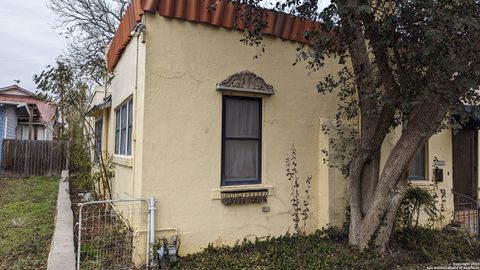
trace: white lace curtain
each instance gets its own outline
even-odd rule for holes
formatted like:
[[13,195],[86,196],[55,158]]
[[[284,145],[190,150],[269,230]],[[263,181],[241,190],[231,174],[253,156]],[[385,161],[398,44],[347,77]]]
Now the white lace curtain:
[[253,180],[258,179],[258,160],[260,132],[259,126],[260,116],[259,100],[249,99],[227,98],[225,104],[226,108],[225,115],[225,143],[224,147],[225,176],[225,180],[232,181]]

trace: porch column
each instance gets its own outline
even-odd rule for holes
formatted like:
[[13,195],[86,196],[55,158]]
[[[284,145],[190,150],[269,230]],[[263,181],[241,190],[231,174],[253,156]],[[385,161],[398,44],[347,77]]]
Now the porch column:
[[28,139],[31,140],[32,140],[33,132],[33,112],[32,112],[30,107],[27,103],[25,107],[29,116],[29,132]]

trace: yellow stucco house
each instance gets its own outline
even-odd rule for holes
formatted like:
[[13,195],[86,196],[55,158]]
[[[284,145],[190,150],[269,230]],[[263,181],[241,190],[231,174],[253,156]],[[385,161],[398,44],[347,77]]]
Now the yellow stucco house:
[[[98,152],[112,156],[116,174],[112,184],[114,199],[147,198],[152,196],[157,199],[156,228],[177,228],[181,242],[180,254],[195,252],[211,243],[218,245],[230,244],[249,235],[282,235],[292,228],[290,196],[290,185],[285,174],[285,160],[293,143],[296,147],[301,177],[312,175],[311,213],[307,228],[311,232],[328,224],[340,225],[345,221],[346,193],[346,181],[339,171],[325,164],[323,149],[330,150],[337,135],[324,133],[321,126],[333,123],[337,109],[336,95],[320,95],[314,86],[325,76],[341,68],[333,58],[322,69],[310,74],[301,64],[292,66],[296,56],[296,49],[303,41],[303,30],[316,26],[284,14],[276,13],[266,31],[264,43],[266,50],[262,53],[261,48],[245,46],[240,41],[243,32],[232,30],[232,6],[221,1],[215,12],[207,13],[204,0],[173,1],[169,0],[134,1],[127,10],[108,52],[106,64],[115,77],[105,91],[97,91],[93,100]],[[450,130],[445,130],[430,139],[427,146],[420,153],[412,168],[412,182],[416,185],[433,186],[433,159],[439,159],[438,167],[443,170],[436,176],[440,182],[439,187],[447,191],[447,211],[451,214],[453,210],[453,189],[477,199],[478,131],[466,130],[454,136]],[[226,204],[226,198],[232,194],[247,194],[262,198],[260,203]],[[402,130],[397,130],[389,135],[384,143],[382,152],[389,153]],[[470,170],[454,173],[453,164],[465,164],[471,162]]]

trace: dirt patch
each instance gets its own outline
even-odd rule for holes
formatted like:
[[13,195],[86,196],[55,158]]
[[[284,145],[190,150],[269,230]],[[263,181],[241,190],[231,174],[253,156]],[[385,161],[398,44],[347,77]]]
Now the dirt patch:
[[78,194],[82,193],[87,192],[77,187],[79,186],[75,185],[75,176],[71,175],[69,179],[69,188],[71,203],[71,207],[73,214],[73,222],[74,242],[75,254],[77,254],[78,250],[78,230],[79,212],[79,208],[78,204],[82,202],[82,197]]

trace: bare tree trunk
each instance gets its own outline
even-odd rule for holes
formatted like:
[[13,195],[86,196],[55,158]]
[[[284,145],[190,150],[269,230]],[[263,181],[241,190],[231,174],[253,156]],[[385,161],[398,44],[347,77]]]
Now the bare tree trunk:
[[[397,97],[401,94],[400,88],[393,75],[393,71],[386,59],[388,54],[384,44],[378,43],[378,40],[370,40],[374,51],[369,51],[364,35],[362,23],[358,21],[357,27],[352,33],[354,38],[348,44],[349,54],[355,75],[360,111],[360,137],[357,142],[357,148],[350,163],[348,179],[350,195],[350,220],[349,243],[362,250],[372,241],[380,251],[384,251],[387,245],[393,230],[397,213],[404,195],[408,166],[419,148],[423,146],[428,139],[436,130],[426,130],[425,127],[437,126],[431,123],[441,123],[446,113],[446,109],[439,107],[433,100],[429,103],[417,104],[411,112],[408,126],[389,155],[381,172],[380,169],[381,147],[397,111]],[[384,104],[379,104],[376,98],[378,91],[384,91],[392,100]],[[375,72],[371,62],[372,53],[375,58],[377,70]],[[340,15],[347,21],[351,19],[348,12]],[[372,30],[368,30],[370,35],[376,37],[378,33]],[[375,78],[379,78],[382,85],[381,90],[377,89],[378,80]],[[344,3],[346,7],[352,4],[356,0],[351,0]]]
[[[350,244],[362,249],[366,248],[372,240],[380,252],[385,250],[393,230],[397,213],[404,195],[408,166],[420,147],[433,135],[436,130],[425,130],[425,126],[436,126],[430,122],[440,123],[445,116],[446,110],[434,103],[418,104],[412,112],[408,127],[404,131],[388,157],[381,174],[375,174],[377,163],[373,164],[372,160],[379,161],[379,154],[370,152],[360,145],[359,150],[353,158],[350,167],[349,179],[351,200],[350,199],[351,219],[349,237]],[[368,185],[376,183],[374,187]]]
[[350,166],[349,184],[350,206],[350,216],[349,239],[349,244],[353,246],[357,246],[361,238],[363,214],[362,213],[361,203],[362,199],[361,194],[361,175],[362,169],[366,159],[366,155],[358,155],[353,157]]
[[375,240],[375,245],[380,252],[384,252],[386,249],[390,239],[395,226],[396,219],[398,211],[400,207],[405,194],[405,192],[407,185],[407,179],[408,175],[407,170],[399,180],[395,189],[390,195],[390,202],[385,216],[384,221],[379,230],[377,236]]
[[380,157],[381,159],[380,151],[376,151],[367,159],[364,165],[361,176],[362,181],[361,182],[362,215],[365,215],[370,207],[373,196],[374,191],[377,184],[380,171]]

